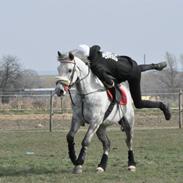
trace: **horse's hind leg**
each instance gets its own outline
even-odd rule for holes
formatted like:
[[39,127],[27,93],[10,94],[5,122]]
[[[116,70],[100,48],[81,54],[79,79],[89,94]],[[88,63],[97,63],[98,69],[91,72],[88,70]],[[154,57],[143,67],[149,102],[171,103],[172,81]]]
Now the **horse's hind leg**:
[[107,166],[108,156],[110,149],[110,141],[107,135],[106,131],[106,127],[104,126],[100,126],[96,133],[97,135],[97,136],[102,143],[103,145],[103,153],[100,163],[99,163],[97,168],[97,172],[103,172],[105,171]]
[[129,122],[124,116],[120,122],[122,131],[125,131],[127,139],[126,137],[126,143],[129,150],[128,151],[128,170],[133,171],[137,170],[136,169],[136,164],[134,159],[133,148],[132,150],[133,136],[133,121],[130,125]]

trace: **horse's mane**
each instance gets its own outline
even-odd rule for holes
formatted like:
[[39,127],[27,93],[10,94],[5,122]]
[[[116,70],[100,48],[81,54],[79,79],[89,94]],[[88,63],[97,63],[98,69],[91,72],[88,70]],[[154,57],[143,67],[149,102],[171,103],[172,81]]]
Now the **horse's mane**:
[[83,54],[80,50],[77,49],[69,51],[75,56],[77,57],[82,61],[87,64],[89,63],[89,61],[87,57],[83,55]]
[[[89,67],[90,63],[90,62],[87,57],[83,55],[83,53],[79,50],[76,49],[74,50],[69,51],[75,56],[78,58],[90,68],[90,65]],[[105,86],[103,84],[98,77],[94,74],[93,75],[94,78],[93,78],[97,84],[98,85],[101,87]]]

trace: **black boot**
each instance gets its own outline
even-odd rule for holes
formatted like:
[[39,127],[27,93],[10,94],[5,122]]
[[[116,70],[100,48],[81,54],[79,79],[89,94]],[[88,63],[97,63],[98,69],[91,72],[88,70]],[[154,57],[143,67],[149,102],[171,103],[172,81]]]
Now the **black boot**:
[[163,112],[166,120],[170,120],[171,118],[171,114],[170,110],[169,105],[167,105],[163,104],[161,108],[161,109]]
[[153,64],[154,69],[160,71],[164,69],[167,65],[167,63],[165,62],[161,62],[157,64]]

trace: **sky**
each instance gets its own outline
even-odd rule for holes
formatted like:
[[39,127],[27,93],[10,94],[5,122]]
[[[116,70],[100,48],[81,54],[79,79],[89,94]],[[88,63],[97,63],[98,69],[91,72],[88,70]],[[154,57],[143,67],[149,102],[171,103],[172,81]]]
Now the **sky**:
[[25,69],[32,69],[44,74],[53,72],[57,73],[56,69],[58,65],[57,59],[57,51],[66,52],[71,50],[77,48],[79,44],[87,44],[91,46],[95,44],[101,45],[102,50],[130,56],[139,63],[143,63],[144,54],[145,54],[147,63],[163,61],[167,51],[178,57],[183,53],[183,13],[182,9],[183,5],[183,0],[94,0],[0,0],[0,57],[7,55],[12,55],[18,57],[19,61]]

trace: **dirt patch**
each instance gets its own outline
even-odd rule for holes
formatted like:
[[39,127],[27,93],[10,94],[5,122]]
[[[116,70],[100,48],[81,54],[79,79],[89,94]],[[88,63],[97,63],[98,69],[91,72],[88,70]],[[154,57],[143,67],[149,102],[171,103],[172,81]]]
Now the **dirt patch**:
[[[50,118],[49,114],[26,114],[18,115],[12,114],[10,115],[0,115],[0,129],[9,130],[21,130],[26,129],[24,130],[35,129],[49,129]],[[64,128],[69,126],[69,123],[66,122],[71,120],[71,114],[64,113],[66,114],[57,114],[53,115],[52,120],[52,127],[55,128]]]
[[[3,130],[20,130],[41,129],[49,129],[49,124],[50,118],[49,114],[10,114],[2,115],[1,113],[0,118],[0,129]],[[138,110],[135,115],[135,127],[178,127],[178,121],[179,117],[177,112],[172,113],[172,118],[170,121],[166,121],[162,113],[158,111],[152,112],[148,111],[144,111]],[[72,115],[71,113],[66,113],[62,114],[54,114],[52,117],[52,128],[55,129],[69,129]]]

